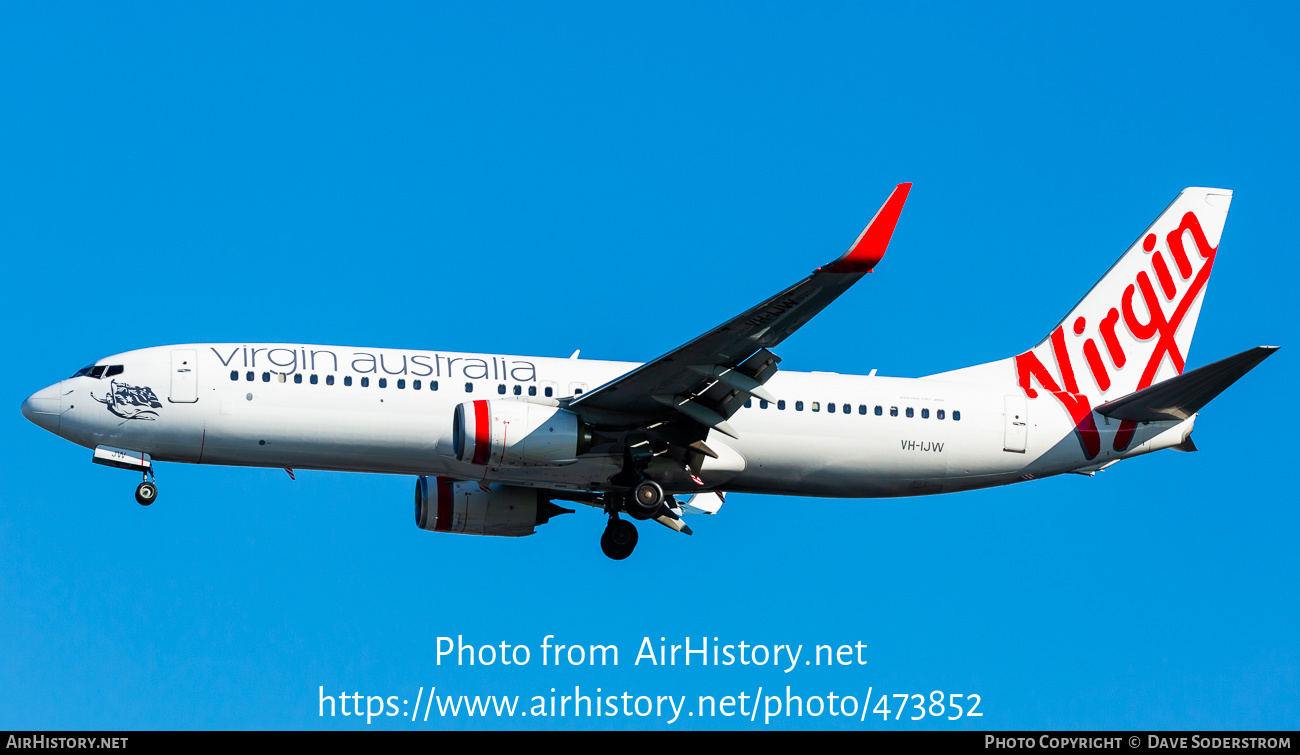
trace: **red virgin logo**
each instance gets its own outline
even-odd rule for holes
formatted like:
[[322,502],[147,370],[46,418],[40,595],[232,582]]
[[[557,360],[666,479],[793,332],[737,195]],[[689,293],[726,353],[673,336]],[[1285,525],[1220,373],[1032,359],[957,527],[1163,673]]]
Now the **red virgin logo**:
[[[1175,336],[1210,276],[1217,247],[1211,247],[1195,213],[1187,211],[1178,227],[1165,236],[1166,250],[1157,250],[1157,234],[1147,234],[1141,245],[1149,262],[1124,289],[1118,301],[1092,326],[1093,334],[1084,337],[1089,328],[1088,316],[1104,307],[1086,299],[1071,325],[1075,337],[1067,338],[1064,324],[1056,328],[1049,337],[1051,359],[1056,370],[1055,376],[1035,352],[1042,344],[1015,357],[1018,383],[1030,400],[1038,397],[1038,387],[1052,394],[1070,414],[1086,458],[1093,459],[1100,451],[1100,440],[1088,393],[1099,399],[1147,356],[1135,386],[1118,395],[1125,395],[1151,386],[1166,355],[1179,375],[1184,371],[1184,357]],[[1124,451],[1132,440],[1136,423],[1124,420],[1114,438],[1114,450]],[[1076,350],[1098,390],[1081,392],[1075,372]],[[1189,233],[1195,245],[1195,253],[1190,255],[1183,241]],[[1145,318],[1134,308],[1135,298],[1140,295],[1146,313]],[[1165,251],[1174,263],[1171,270]]]

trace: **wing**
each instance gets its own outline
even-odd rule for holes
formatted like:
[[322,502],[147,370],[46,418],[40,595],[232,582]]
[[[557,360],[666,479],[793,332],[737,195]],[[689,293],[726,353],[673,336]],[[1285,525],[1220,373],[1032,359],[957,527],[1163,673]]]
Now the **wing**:
[[912,184],[900,183],[845,254],[813,272],[810,276],[686,344],[611,381],[572,401],[568,407],[597,428],[629,430],[682,421],[700,431],[688,434],[701,441],[710,428],[737,438],[727,421],[750,397],[774,401],[762,385],[777,371],[778,357],[769,350],[790,336],[867,273],[872,271],[884,254]]

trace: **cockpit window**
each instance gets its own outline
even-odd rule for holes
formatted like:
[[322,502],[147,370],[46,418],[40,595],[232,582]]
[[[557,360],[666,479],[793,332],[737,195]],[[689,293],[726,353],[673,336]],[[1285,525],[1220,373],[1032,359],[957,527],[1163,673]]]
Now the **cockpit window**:
[[96,379],[115,376],[121,374],[124,370],[123,365],[97,365],[93,364],[85,367],[75,373],[72,377],[80,377],[84,376]]

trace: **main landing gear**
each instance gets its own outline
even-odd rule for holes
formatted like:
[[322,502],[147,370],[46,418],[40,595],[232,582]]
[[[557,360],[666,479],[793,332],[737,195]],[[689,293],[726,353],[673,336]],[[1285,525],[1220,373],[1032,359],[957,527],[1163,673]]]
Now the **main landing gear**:
[[638,532],[633,522],[618,518],[620,509],[633,519],[643,521],[652,519],[660,515],[667,497],[661,485],[655,481],[643,478],[626,494],[610,493],[605,495],[605,510],[610,519],[601,538],[602,551],[611,559],[622,560],[630,556],[638,541]]
[[619,517],[620,510],[625,510],[632,516],[639,518],[635,513],[635,495],[611,492],[604,495],[604,509],[609,518],[606,528],[601,537],[601,548],[605,555],[614,560],[622,560],[631,555],[638,541],[638,531],[633,523]]
[[632,523],[614,516],[610,520],[601,538],[601,548],[606,556],[615,560],[622,560],[630,556],[638,541],[638,533],[636,528]]

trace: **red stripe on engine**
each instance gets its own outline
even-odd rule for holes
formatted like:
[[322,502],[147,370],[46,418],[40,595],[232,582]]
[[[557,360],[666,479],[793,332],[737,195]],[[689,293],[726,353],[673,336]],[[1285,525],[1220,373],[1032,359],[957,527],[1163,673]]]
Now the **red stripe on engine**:
[[443,477],[436,477],[436,491],[437,505],[434,531],[448,531],[452,520],[452,479]]
[[486,465],[489,459],[490,445],[490,427],[488,401],[483,400],[473,401],[475,429],[475,443],[474,452],[471,463],[477,465]]

